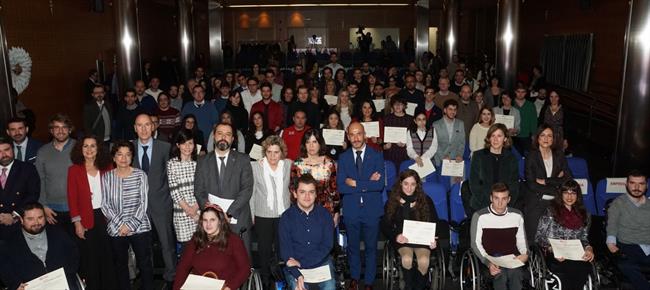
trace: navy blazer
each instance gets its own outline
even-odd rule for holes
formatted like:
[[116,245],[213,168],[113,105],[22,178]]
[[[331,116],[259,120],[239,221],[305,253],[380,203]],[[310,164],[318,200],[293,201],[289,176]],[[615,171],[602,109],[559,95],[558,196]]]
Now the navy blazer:
[[[355,163],[356,155],[351,147],[339,156],[337,174],[337,187],[342,196],[343,212],[346,218],[373,218],[377,219],[383,215],[383,207],[382,194],[385,184],[385,180],[384,159],[382,154],[366,145],[363,161],[362,170],[359,174]],[[371,181],[370,178],[374,172],[378,172],[382,175],[378,181]],[[353,178],[356,182],[356,187],[349,186],[344,182],[348,178]]]
[[[43,144],[43,143],[33,138],[29,137],[28,136],[26,148],[22,148],[24,155],[24,161],[29,162],[33,164],[35,162],[38,151]],[[14,156],[16,156],[15,148],[15,144],[13,144],[14,152]]]
[[63,267],[67,277],[68,283],[71,289],[78,289],[76,276],[79,266],[79,255],[77,247],[71,238],[64,232],[59,227],[46,225],[46,231],[48,246],[45,264],[35,255],[31,251],[21,230],[5,243],[0,251],[0,277],[5,284],[11,289],[16,289],[21,283],[25,283],[30,281],[45,274]]
[[[23,205],[29,202],[34,202],[38,201],[40,193],[40,185],[38,172],[32,163],[14,160],[11,170],[9,171],[7,181],[4,188],[0,188],[0,213],[7,213],[11,214],[14,210],[21,215],[21,209]],[[18,228],[17,224],[10,226],[0,225],[0,240],[7,238],[9,234]]]

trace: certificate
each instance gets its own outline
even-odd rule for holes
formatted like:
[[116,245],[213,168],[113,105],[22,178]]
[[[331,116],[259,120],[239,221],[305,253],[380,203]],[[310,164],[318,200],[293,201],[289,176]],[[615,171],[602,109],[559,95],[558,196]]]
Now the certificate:
[[379,112],[385,109],[385,99],[375,99],[373,100],[372,100],[375,106],[376,111]]
[[328,264],[312,269],[299,269],[304,278],[304,283],[319,283],[333,279],[332,278],[329,264]]
[[424,245],[429,246],[435,239],[436,223],[416,221],[412,220],[404,220],[403,227],[402,235],[408,239],[408,244]]
[[338,100],[338,96],[332,95],[325,95],[324,97],[326,101],[329,106],[333,106],[337,105]]
[[583,195],[587,195],[588,193],[588,180],[586,179],[574,179],[579,185],[581,189]]
[[387,143],[401,143],[405,144],[406,143],[407,133],[407,128],[401,127],[384,127],[384,142]]
[[60,268],[41,276],[26,283],[27,285],[24,290],[39,290],[62,289],[70,289],[65,275],[64,268]]
[[414,116],[415,111],[418,106],[418,104],[417,103],[407,102],[407,106],[405,110],[408,115]]
[[444,159],[442,163],[442,167],[441,174],[442,176],[463,177],[464,169],[464,161],[458,162],[454,160],[448,160]]
[[436,170],[433,164],[430,159],[426,158],[427,159],[422,159],[423,166],[421,167],[416,163],[412,164],[414,165],[409,166],[409,169],[411,169],[417,172],[421,179],[425,178],[427,176],[432,173],[436,171]]
[[509,115],[495,114],[495,123],[500,123],[506,126],[506,128],[510,129],[514,128],[514,117],[513,115]]
[[487,256],[487,258],[491,263],[504,268],[512,269],[524,266],[524,263],[522,262],[518,259],[512,254],[504,256],[498,257]]
[[[234,199],[229,199],[221,198],[215,195],[208,193],[208,199],[209,203],[218,205],[223,210],[225,214],[234,201]],[[237,219],[231,216],[230,220],[230,224],[237,224]]]
[[374,137],[380,137],[379,124],[378,120],[373,122],[362,122],[361,124],[363,125],[366,135],[367,138]]
[[255,160],[261,160],[263,157],[264,156],[262,150],[263,152],[263,147],[257,144],[253,144],[253,145],[249,154],[249,157]]
[[606,192],[609,193],[626,193],[626,178],[606,178]]
[[322,134],[325,141],[326,145],[341,146],[342,146],[345,141],[345,131],[343,130],[329,129],[323,129],[323,130]]
[[580,240],[576,239],[565,240],[553,239],[548,238],[551,245],[553,252],[555,258],[563,258],[569,260],[580,261],[584,261],[583,257],[585,253],[584,249]]
[[225,284],[225,280],[222,280],[191,274],[190,273],[185,282],[181,287],[181,290],[221,290]]

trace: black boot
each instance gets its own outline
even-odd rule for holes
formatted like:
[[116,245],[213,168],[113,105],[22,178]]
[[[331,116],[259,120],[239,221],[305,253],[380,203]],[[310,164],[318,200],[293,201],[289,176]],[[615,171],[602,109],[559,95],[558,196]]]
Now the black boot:
[[[428,273],[424,274],[420,274],[419,270],[415,269],[415,279],[416,281],[414,290],[428,290],[429,288],[429,280]],[[438,290],[436,289],[430,289],[433,290]]]
[[404,290],[414,290],[415,284],[416,273],[417,269],[410,269],[402,268],[403,277],[404,283]]

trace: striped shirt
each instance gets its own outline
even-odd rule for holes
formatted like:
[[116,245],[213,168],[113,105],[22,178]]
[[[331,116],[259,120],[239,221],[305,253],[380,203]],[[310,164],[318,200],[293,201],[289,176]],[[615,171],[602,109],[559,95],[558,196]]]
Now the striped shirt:
[[102,211],[107,219],[107,231],[110,237],[119,237],[119,229],[122,225],[126,225],[130,229],[129,236],[146,232],[151,230],[150,222],[147,215],[147,199],[148,185],[147,176],[145,172],[134,167],[130,176],[123,178],[119,177],[116,168],[108,172],[102,177]]

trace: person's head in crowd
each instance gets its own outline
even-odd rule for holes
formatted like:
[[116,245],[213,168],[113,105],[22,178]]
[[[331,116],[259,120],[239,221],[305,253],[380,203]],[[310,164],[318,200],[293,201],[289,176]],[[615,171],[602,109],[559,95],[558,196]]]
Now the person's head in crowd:
[[235,80],[233,72],[230,71],[225,74],[225,82],[232,86],[234,84],[234,80]]
[[397,87],[397,78],[394,76],[390,76],[388,79],[388,86],[392,88]]
[[348,126],[347,130],[347,134],[348,138],[354,150],[361,150],[365,145],[365,134],[366,136],[365,130],[362,124],[358,122],[353,122]]
[[350,96],[352,97],[357,95],[358,91],[359,88],[357,84],[353,82],[350,82],[347,87],[347,91],[348,91]]
[[254,63],[251,68],[252,72],[253,75],[255,76],[259,75],[260,72],[260,68],[259,64],[255,63]]
[[221,88],[222,84],[223,84],[223,80],[220,78],[216,77],[212,77],[211,80],[211,86],[215,91],[217,88]]
[[399,97],[392,97],[390,103],[390,108],[391,108],[394,115],[398,116],[402,116],[405,114],[405,110],[407,105],[407,102],[403,99]]
[[512,97],[510,92],[508,91],[503,91],[501,94],[501,101],[502,107],[504,107],[509,108],[512,104]]
[[301,110],[296,110],[293,115],[293,118],[294,126],[297,130],[301,130],[305,128],[307,118],[305,112]]
[[463,83],[465,78],[465,74],[464,70],[459,68],[459,69],[456,70],[454,76],[454,81],[458,84]]
[[233,116],[231,111],[225,110],[220,114],[220,118],[219,119],[221,123],[230,124],[232,125],[233,123]]
[[426,199],[426,193],[424,192],[422,182],[417,172],[411,169],[406,170],[401,172],[397,181],[389,194],[389,199],[387,202],[387,210],[386,214],[392,218],[400,209],[402,204],[399,200],[404,200],[404,202],[412,203],[415,202],[415,210],[414,212],[415,216],[411,217],[417,220],[421,220],[430,215]]
[[515,98],[520,101],[525,99],[527,93],[527,89],[525,87],[522,83],[518,83],[518,84],[515,91]]
[[307,213],[311,211],[314,207],[316,200],[318,183],[310,173],[306,173],[301,175],[296,182],[296,189],[292,193],[296,201],[298,208]]
[[542,72],[542,67],[539,65],[534,65],[532,69],[533,75],[536,77],[538,77],[542,76],[543,70]]
[[414,91],[416,88],[416,78],[413,74],[409,74],[405,76],[405,87],[410,91]]
[[398,68],[396,66],[392,65],[390,67],[389,65],[388,72],[388,76],[395,76],[395,78],[398,74]]
[[30,202],[25,204],[22,208],[22,214],[21,219],[22,225],[22,229],[29,234],[33,235],[37,235],[41,233],[46,229],[46,225],[45,212],[43,205],[37,202]]
[[489,127],[493,124],[494,124],[495,119],[494,115],[492,111],[489,107],[484,105],[479,111],[478,118],[477,122],[485,127]]
[[231,147],[235,139],[235,132],[234,128],[232,124],[221,122],[215,126],[213,131],[214,139],[215,149],[223,153],[227,152]]
[[431,73],[427,73],[425,74],[425,78],[424,85],[427,86],[433,86],[434,77],[433,76]]
[[13,145],[11,141],[4,137],[0,136],[0,166],[6,167],[7,166],[11,164],[14,160]]
[[353,76],[354,80],[359,81],[361,81],[363,76],[361,69],[357,68],[356,67],[353,71]]
[[626,190],[628,195],[637,200],[645,199],[645,195],[648,189],[648,175],[638,170],[633,170],[628,173],[626,181]]
[[158,77],[154,77],[150,79],[149,86],[153,91],[157,91],[159,89],[160,83],[160,79]]
[[303,103],[307,103],[309,99],[308,90],[308,89],[305,85],[297,87],[297,101]]
[[346,90],[340,90],[338,94],[338,96],[336,108],[340,113],[342,107],[343,108],[348,108],[349,111],[352,112],[352,103],[350,99],[350,93]]
[[201,212],[199,218],[199,222],[196,230],[193,235],[192,240],[196,247],[196,253],[199,253],[210,246],[216,246],[219,250],[224,251],[228,246],[228,238],[231,233],[231,230],[225,213],[218,205],[210,204],[205,207]]
[[587,214],[582,197],[582,193],[580,185],[573,179],[565,180],[556,192],[555,197],[551,202],[549,208],[552,215],[553,219],[565,227],[571,228],[571,225],[567,224],[570,222],[566,217],[568,212],[572,212],[577,214],[581,221],[580,226],[585,226],[587,221]]
[[205,74],[205,71],[203,67],[201,66],[197,66],[194,72],[195,78],[196,79],[198,80],[203,78]]
[[309,88],[309,98],[313,103],[318,104],[320,99],[321,99],[320,89],[316,86]]
[[171,85],[168,90],[168,94],[170,98],[174,99],[179,96],[178,86],[176,85]]
[[192,95],[195,103],[202,103],[204,100],[205,96],[205,92],[203,87],[201,86],[194,86],[194,88],[192,90]]
[[229,104],[232,106],[237,107],[242,106],[241,101],[241,96],[239,92],[240,91],[234,90],[230,92],[229,97]]
[[442,78],[447,78],[449,77],[449,73],[447,69],[448,68],[441,68],[438,73],[439,79]]
[[159,116],[155,114],[151,114],[150,117],[151,120],[153,125],[152,132],[156,132],[158,129],[160,125],[160,121]]
[[293,102],[294,100],[294,90],[290,87],[283,87],[281,91],[282,100],[285,104],[289,104]]
[[180,129],[176,134],[174,138],[172,147],[170,153],[170,158],[175,158],[177,157],[181,160],[197,160],[197,150],[195,149],[194,136],[193,131],[188,129]]
[[302,86],[306,86],[304,78],[300,77],[295,79],[294,87],[297,88]]
[[294,74],[296,75],[300,75],[304,74],[304,66],[303,68],[302,64],[296,64],[294,67]]
[[263,82],[260,88],[262,98],[264,101],[268,101],[271,100],[272,96],[272,87],[271,83],[265,82]]
[[95,69],[91,69],[88,74],[89,79],[94,80],[92,81],[97,82],[99,78],[99,75],[97,70]]
[[184,94],[188,91],[186,89],[186,85],[182,83],[181,82],[178,86],[178,95],[186,95]]
[[188,79],[186,83],[186,88],[189,93],[191,93],[193,92],[193,88],[199,85],[199,83],[194,79]]
[[117,169],[126,169],[131,167],[134,150],[134,145],[128,141],[121,140],[114,143],[111,149],[111,155],[114,163]]
[[511,199],[509,189],[506,184],[501,182],[496,182],[498,183],[493,184],[491,188],[491,192],[490,199],[491,203],[490,206],[491,210],[497,214],[502,214],[506,212],[508,204]]
[[472,94],[472,90],[470,86],[466,84],[462,86],[459,94],[462,102],[469,102],[471,99]]
[[191,130],[194,132],[197,130],[198,130],[196,123],[196,117],[192,114],[188,114],[184,116],[182,122],[182,127],[186,129]]
[[491,76],[490,83],[490,87],[499,87],[499,78],[497,76],[493,76],[492,78]]
[[337,54],[336,52],[330,52],[330,56],[329,58],[331,63],[337,63],[338,59]]
[[222,98],[225,97],[227,98],[229,96],[231,89],[231,88],[230,84],[227,82],[223,82],[221,86],[219,88],[220,94]]
[[81,142],[76,142],[70,154],[70,157],[73,164],[82,165],[89,163],[93,164],[98,170],[107,170],[113,164],[108,150],[104,148],[104,144],[97,136],[91,135],[86,135],[81,140]]
[[326,145],[323,137],[318,129],[313,128],[306,131],[301,140],[300,153],[301,158],[315,157],[322,156],[326,154]]
[[270,64],[266,67],[268,67],[267,71],[272,71],[274,75],[274,76],[278,75],[278,66],[274,64]]
[[457,114],[458,107],[458,103],[457,101],[452,99],[447,99],[443,104],[443,114],[446,119],[450,120],[450,121],[455,119]]
[[551,90],[549,95],[549,99],[550,105],[557,106],[561,105],[560,104],[560,97],[556,90]]
[[510,148],[511,144],[507,127],[503,124],[499,123],[495,123],[490,126],[484,140],[484,148],[489,149],[494,153],[500,153],[503,148]]
[[247,81],[247,87],[251,94],[252,95],[256,94],[258,89],[258,86],[259,82],[257,78],[249,78]]
[[266,132],[269,130],[268,125],[265,118],[264,117],[264,113],[260,111],[256,111],[251,115],[250,119],[249,128],[253,131],[250,133],[262,132]]
[[426,125],[427,121],[427,117],[425,112],[423,111],[420,111],[416,112],[414,117],[413,119],[413,123],[409,125],[409,129],[411,132],[415,132],[418,130],[425,131],[426,133],[427,127]]
[[237,77],[237,82],[241,88],[246,88],[247,84],[247,79],[245,75],[241,74],[240,73]]
[[412,73],[413,73],[418,69],[417,65],[414,61],[410,61],[412,62],[409,62],[408,67],[408,71]]
[[128,89],[125,91],[124,100],[124,101],[127,107],[135,105],[137,100],[136,93],[134,89]]
[[373,94],[375,98],[380,99],[384,97],[384,93],[385,89],[384,85],[380,82],[378,82],[374,85],[373,90]]
[[283,140],[280,136],[275,135],[271,135],[264,140],[261,145],[264,157],[271,166],[276,166],[279,162],[279,161],[284,159],[287,153],[287,147]]
[[424,92],[425,98],[425,102],[430,104],[431,103],[433,102],[436,96],[435,88],[431,86],[426,86]]
[[545,100],[547,96],[547,90],[544,88],[539,88],[537,92],[537,94],[536,98],[540,100]]
[[168,94],[163,92],[161,92],[158,96],[158,105],[160,109],[160,110],[165,111],[170,108],[170,98]]
[[475,102],[479,104],[483,104],[485,100],[484,97],[484,93],[481,91],[479,90],[475,92],[473,98]]
[[375,121],[377,120],[377,112],[374,104],[375,103],[370,100],[365,100],[361,102],[361,107],[360,107],[358,119],[363,122],[370,120]]
[[69,138],[71,133],[74,129],[71,119],[66,115],[61,113],[57,113],[51,118],[50,118],[48,126],[54,141],[59,142],[57,143],[62,143],[66,142]]
[[335,79],[340,82],[345,81],[346,77],[345,74],[345,70],[343,69],[337,69],[335,73]]
[[421,84],[425,83],[424,82],[424,75],[423,71],[418,69],[419,70],[416,70],[414,74],[416,82],[416,83]]
[[265,78],[265,81],[270,84],[273,84],[275,81],[275,71],[271,69],[267,69],[264,74]]
[[98,103],[102,103],[104,99],[105,95],[105,90],[103,85],[99,84],[98,84],[93,87],[92,94],[93,99]]
[[368,61],[363,61],[361,67],[362,72],[365,74],[369,74],[370,72],[370,65]]
[[135,84],[134,88],[137,95],[138,96],[139,96],[143,95],[146,89],[146,87],[145,82],[141,80],[137,80],[135,83]]
[[325,67],[323,70],[323,77],[325,80],[329,80],[333,79],[333,72],[331,68],[329,67]]
[[441,93],[447,93],[449,89],[450,84],[450,80],[449,79],[445,77],[441,77],[438,81],[438,86],[440,90]]
[[6,130],[6,134],[17,144],[21,144],[25,139],[28,135],[29,131],[29,128],[25,119],[17,117],[13,117],[7,121]]
[[339,112],[334,109],[333,109],[329,111],[329,112],[326,119],[324,121],[323,127],[327,129],[333,129],[342,130],[344,129],[343,122],[341,121]]
[[367,75],[367,81],[370,88],[373,88],[376,83],[378,83],[378,81],[377,76],[373,73],[371,73]]
[[148,142],[152,136],[154,128],[154,124],[152,120],[150,115],[145,113],[141,113],[136,117],[134,125],[134,129],[139,139],[143,144]]
[[536,134],[533,138],[532,143],[533,149],[537,149],[541,151],[554,150],[554,132],[552,127],[548,124],[544,123],[538,127]]
[[328,79],[325,83],[325,91],[324,93],[328,95],[336,95],[336,84],[334,80],[330,79]]

